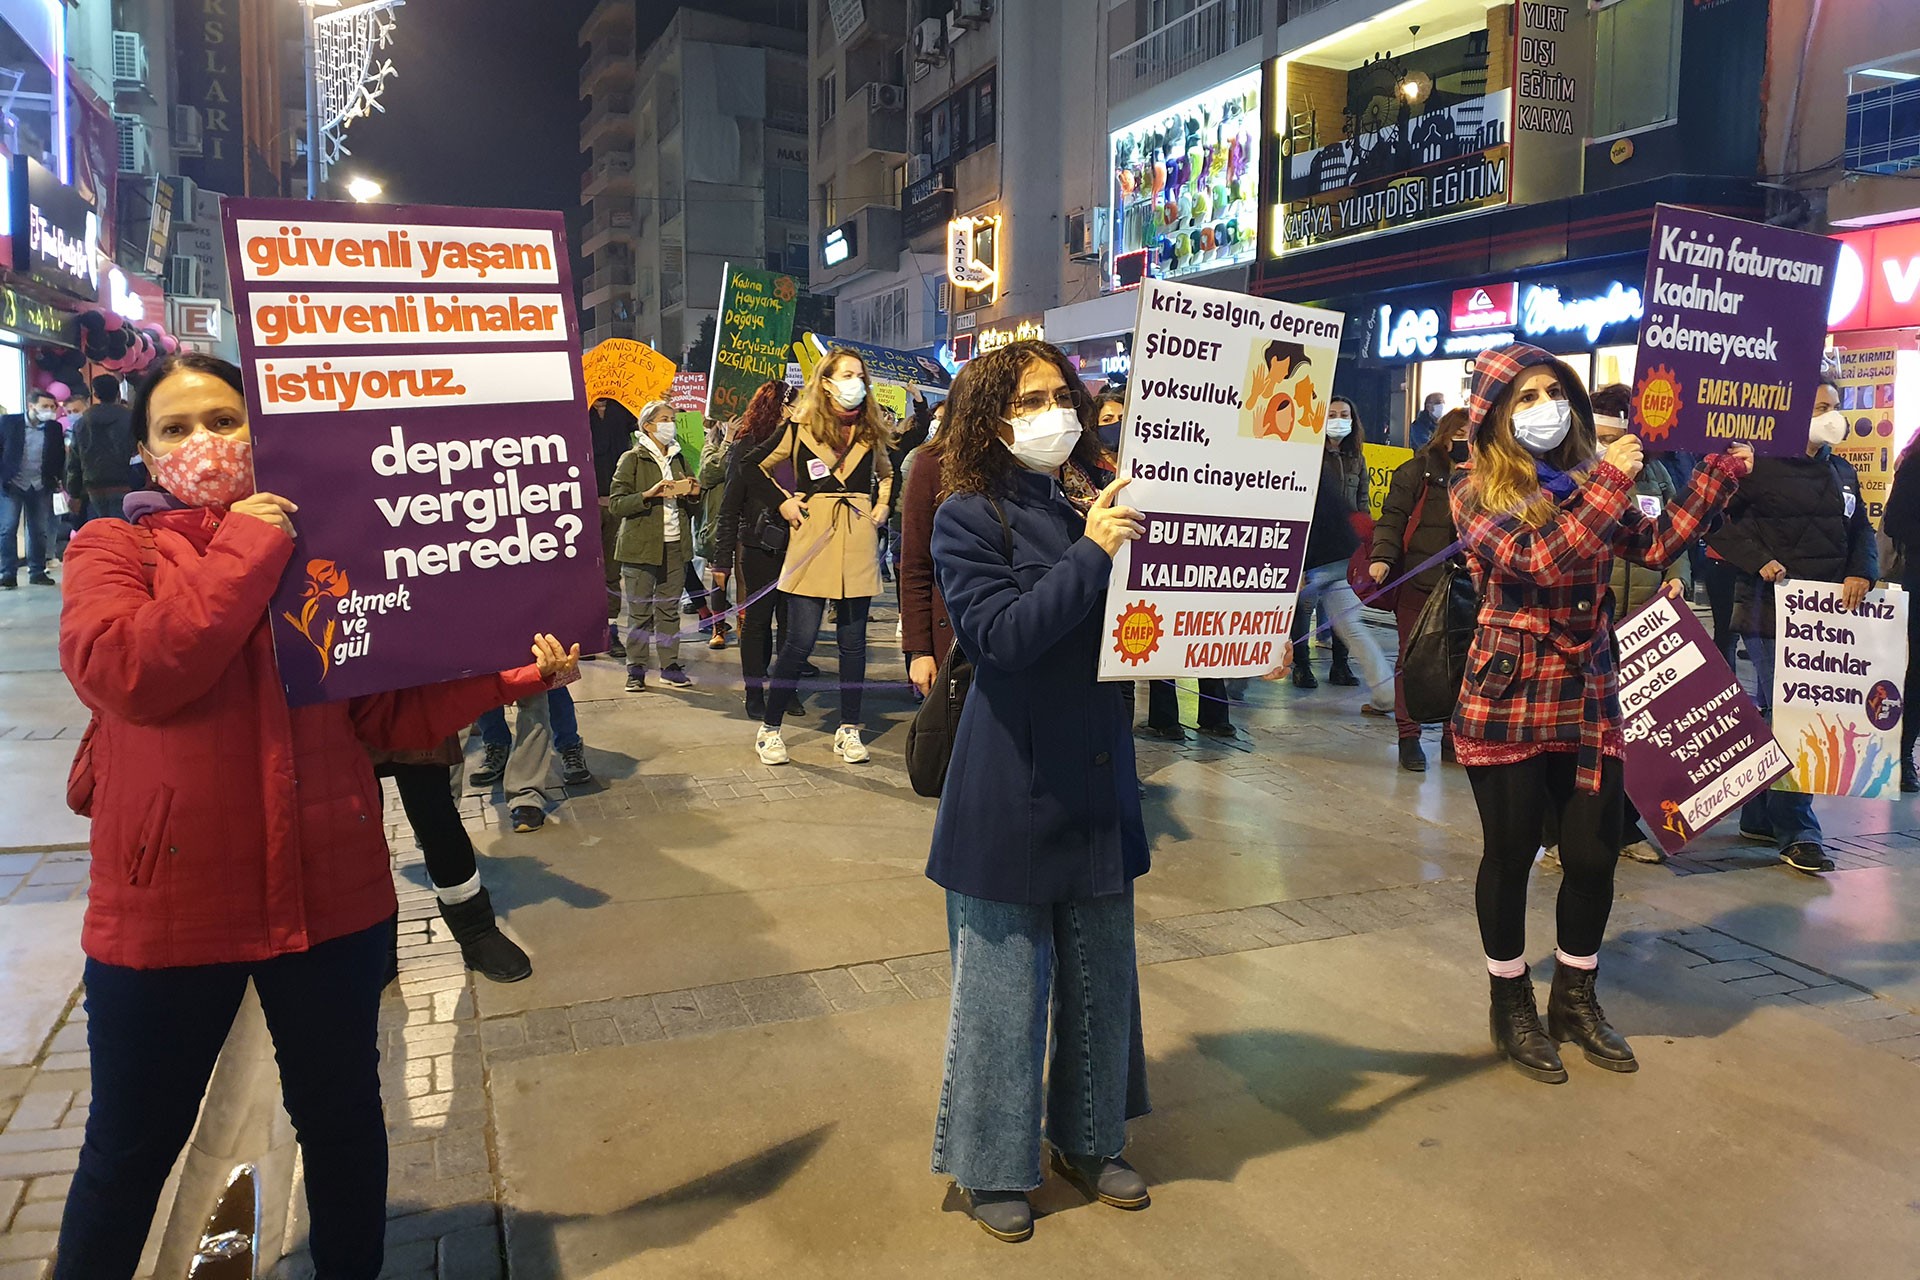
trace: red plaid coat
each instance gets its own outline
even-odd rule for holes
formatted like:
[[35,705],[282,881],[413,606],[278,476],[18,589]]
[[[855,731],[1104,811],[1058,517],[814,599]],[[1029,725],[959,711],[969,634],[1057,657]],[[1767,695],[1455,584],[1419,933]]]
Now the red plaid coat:
[[[1677,559],[1736,490],[1741,465],[1715,454],[1695,470],[1688,494],[1651,519],[1634,502],[1634,482],[1612,465],[1599,462],[1548,524],[1538,529],[1478,509],[1465,499],[1466,486],[1455,483],[1450,504],[1482,603],[1452,727],[1455,738],[1501,743],[1573,744],[1579,752],[1579,786],[1597,792],[1601,757],[1607,742],[1618,742],[1621,725],[1609,582],[1616,554],[1651,568],[1663,568]],[[1456,468],[1457,477],[1471,473],[1468,464]]]

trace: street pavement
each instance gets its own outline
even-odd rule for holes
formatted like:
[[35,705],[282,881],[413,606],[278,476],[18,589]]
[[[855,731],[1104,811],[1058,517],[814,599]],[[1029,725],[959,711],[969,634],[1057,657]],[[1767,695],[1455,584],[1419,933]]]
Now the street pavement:
[[[1234,714],[1243,742],[1138,743],[1155,868],[1138,886],[1139,948],[1153,1115],[1135,1124],[1129,1156],[1154,1185],[1153,1207],[1126,1215],[1049,1180],[1034,1241],[1002,1246],[970,1224],[946,1181],[927,1172],[948,999],[943,899],[922,873],[934,805],[911,794],[901,759],[910,699],[900,688],[870,698],[873,763],[847,767],[831,755],[832,696],[816,691],[787,733],[793,765],[760,767],[738,699],[737,651],[687,650],[694,688],[625,695],[614,663],[592,662],[576,692],[596,785],[564,795],[542,832],[513,835],[494,794],[464,801],[494,901],[536,962],[530,981],[499,987],[461,974],[395,802],[387,808],[403,902],[402,974],[382,1020],[393,1154],[390,1276],[458,1278],[1175,1275],[1480,1278],[1544,1274],[1913,1279],[1920,1265],[1920,815],[1909,802],[1820,802],[1840,871],[1806,879],[1726,832],[1661,868],[1623,863],[1600,991],[1644,1066],[1620,1077],[1573,1059],[1566,1086],[1537,1085],[1493,1059],[1486,1037],[1486,987],[1471,905],[1479,827],[1463,773],[1450,765],[1416,777],[1394,768],[1391,722],[1360,716],[1357,692],[1256,684]],[[24,590],[0,599],[0,755],[15,780],[0,873],[0,1280],[40,1277],[85,1103],[84,1026],[73,1009],[84,828],[61,807],[66,762],[83,717],[51,660],[55,605]],[[1539,869],[1528,955],[1550,957],[1552,869]],[[900,675],[889,608],[873,624],[875,680]]]

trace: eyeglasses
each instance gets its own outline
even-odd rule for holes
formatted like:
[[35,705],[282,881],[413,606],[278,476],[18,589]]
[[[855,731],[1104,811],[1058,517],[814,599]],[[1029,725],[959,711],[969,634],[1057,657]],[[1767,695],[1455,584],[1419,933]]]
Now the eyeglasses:
[[1011,406],[1016,412],[1016,416],[1024,416],[1042,413],[1050,407],[1076,409],[1076,397],[1070,388],[1063,386],[1052,392],[1038,391],[1029,393],[1012,401]]

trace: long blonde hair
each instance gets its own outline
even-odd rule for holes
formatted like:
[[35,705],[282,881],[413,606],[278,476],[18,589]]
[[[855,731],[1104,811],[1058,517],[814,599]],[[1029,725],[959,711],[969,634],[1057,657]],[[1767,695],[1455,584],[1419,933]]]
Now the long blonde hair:
[[[1488,411],[1471,444],[1472,469],[1466,481],[1466,498],[1481,510],[1497,516],[1515,516],[1529,527],[1541,528],[1552,519],[1559,505],[1539,483],[1535,456],[1518,443],[1511,424],[1512,404],[1518,384],[1535,366],[1529,366],[1512,380]],[[1576,386],[1565,389],[1571,408],[1571,422],[1567,437],[1541,460],[1562,472],[1577,473],[1599,455],[1592,417],[1582,407],[1585,398]],[[1555,375],[1563,379],[1573,375],[1558,369]]]
[[821,439],[837,444],[839,436],[839,415],[825,384],[831,371],[845,358],[857,362],[869,392],[852,426],[852,438],[847,448],[863,443],[876,452],[884,450],[891,435],[867,374],[864,360],[857,352],[841,347],[831,347],[812,371],[793,408],[792,418],[800,422]]

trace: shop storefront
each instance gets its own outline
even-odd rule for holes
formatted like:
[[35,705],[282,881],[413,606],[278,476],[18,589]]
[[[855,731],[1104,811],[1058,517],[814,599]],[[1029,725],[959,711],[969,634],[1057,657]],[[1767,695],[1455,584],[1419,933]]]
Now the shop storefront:
[[1920,219],[1836,234],[1843,247],[1829,317],[1831,370],[1837,381],[1852,433],[1838,451],[1856,466],[1870,514],[1878,521],[1898,458],[1920,432]]
[[1047,310],[1044,323],[1049,339],[1073,361],[1089,388],[1124,385],[1129,374],[1132,338],[1137,315],[1139,291],[1127,290]]
[[1114,284],[1128,288],[1147,276],[1190,280],[1241,267],[1253,260],[1258,237],[1258,208],[1261,167],[1260,70],[1254,70],[1110,134],[1111,196],[1111,259]]

